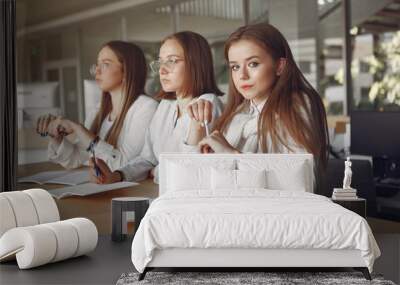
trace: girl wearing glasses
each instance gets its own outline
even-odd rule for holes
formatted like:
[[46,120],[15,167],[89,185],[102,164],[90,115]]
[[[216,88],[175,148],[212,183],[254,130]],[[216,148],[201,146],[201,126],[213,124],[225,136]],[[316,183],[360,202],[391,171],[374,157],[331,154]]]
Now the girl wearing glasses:
[[158,102],[143,94],[147,71],[145,57],[141,49],[134,44],[121,41],[112,41],[105,44],[98,53],[97,64],[92,66],[91,71],[103,93],[99,109],[88,114],[84,125],[72,121],[65,118],[48,115],[39,118],[36,131],[43,136],[48,134],[50,138],[48,149],[48,155],[50,160],[59,164],[66,168],[77,168],[89,159],[88,146],[92,146],[92,151],[107,164],[110,169],[114,170],[124,166],[135,157],[139,155],[144,143],[145,132],[158,106]]
[[326,115],[323,103],[319,95],[305,78],[295,63],[287,41],[276,28],[268,24],[257,24],[242,27],[233,33],[228,39],[225,45],[225,57],[230,67],[230,78],[228,100],[226,108],[216,124],[214,132],[200,141],[199,145],[202,152],[231,153],[249,152],[286,153],[307,152],[313,154],[316,162],[325,165],[327,160],[328,139]]
[[[112,172],[100,159],[96,162],[102,175],[97,179],[97,183],[110,183],[123,180],[132,181],[139,181],[147,178],[150,172],[158,182],[158,157],[161,152],[185,152],[191,146],[187,144],[187,138],[191,129],[196,129],[198,137],[193,139],[199,140],[205,136],[205,126],[212,126],[222,111],[222,104],[217,96],[223,95],[215,83],[211,50],[206,40],[200,35],[194,32],[184,31],[172,35],[163,40],[159,53],[159,59],[151,64],[153,71],[159,74],[162,90],[158,96],[161,100],[146,135],[146,141],[140,156],[134,159],[124,167]],[[204,114],[206,108],[208,113]]]

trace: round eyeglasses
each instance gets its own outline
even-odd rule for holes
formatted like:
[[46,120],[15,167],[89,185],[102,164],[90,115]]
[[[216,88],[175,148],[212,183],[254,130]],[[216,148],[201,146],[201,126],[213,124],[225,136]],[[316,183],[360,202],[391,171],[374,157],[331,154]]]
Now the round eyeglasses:
[[90,74],[94,77],[96,76],[97,69],[98,67],[101,73],[102,73],[111,68],[113,64],[112,63],[104,62],[102,63],[98,63],[91,65],[90,69],[89,70]]
[[168,72],[172,72],[179,61],[183,61],[183,59],[175,58],[168,58],[170,59],[163,60],[159,59],[155,60],[150,63],[150,67],[153,73],[158,74],[159,71],[162,65],[167,71]]

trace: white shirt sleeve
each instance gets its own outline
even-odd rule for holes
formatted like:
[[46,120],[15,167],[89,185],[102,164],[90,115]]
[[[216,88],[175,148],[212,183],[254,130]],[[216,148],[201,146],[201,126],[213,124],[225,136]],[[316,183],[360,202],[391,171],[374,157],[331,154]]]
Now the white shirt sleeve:
[[116,170],[126,165],[130,161],[140,154],[145,142],[146,131],[148,128],[155,112],[157,108],[158,102],[144,95],[142,95],[136,100],[134,104],[128,112],[122,129],[120,135],[118,143],[118,148],[116,148],[105,141],[101,140],[96,144],[95,149],[96,156],[104,160],[112,171]]
[[143,148],[139,156],[136,157],[123,167],[119,169],[123,174],[125,181],[140,181],[146,179],[148,176],[148,172],[154,167],[158,166],[158,160],[156,156],[153,151],[153,144],[150,131],[152,123],[148,129],[147,129]]
[[[58,146],[54,141],[50,139],[48,145],[48,157],[49,161],[59,164],[67,169],[71,169],[79,167],[89,159],[89,154],[79,145],[79,141],[77,139],[73,139],[63,138],[62,142]],[[89,113],[85,121],[84,125],[86,128],[90,128],[90,125],[93,121],[99,109],[96,109]]]

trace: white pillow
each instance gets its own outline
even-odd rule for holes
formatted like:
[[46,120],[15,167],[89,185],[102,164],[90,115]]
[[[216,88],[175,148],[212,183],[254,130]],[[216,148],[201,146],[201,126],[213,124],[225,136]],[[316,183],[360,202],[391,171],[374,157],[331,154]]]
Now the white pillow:
[[192,165],[187,165],[175,163],[170,162],[168,171],[169,175],[168,180],[168,188],[172,191],[181,191],[197,189],[210,189],[210,167],[204,167]]
[[236,170],[220,169],[212,168],[211,173],[211,182],[212,184],[211,189],[214,190],[220,190],[222,189],[232,191],[232,190],[236,190]]
[[267,188],[267,171],[264,169],[260,170],[236,170],[236,174],[237,188]]
[[261,170],[237,170],[217,169],[213,168],[211,172],[212,190],[216,191],[221,190],[231,190],[229,191],[239,190],[243,188],[267,188],[267,178],[265,169]]
[[167,191],[177,191],[194,190],[205,191],[203,190],[211,191],[211,168],[222,169],[235,169],[235,160],[221,160],[207,161],[206,159],[203,161],[194,161],[190,159],[184,158],[183,159],[172,161],[168,161],[166,165],[167,167],[166,187]]
[[304,160],[286,160],[266,161],[259,159],[253,160],[238,160],[238,168],[241,170],[250,170],[250,171],[262,169],[266,169],[267,189],[276,190],[301,191],[312,191],[312,181],[310,181],[310,171],[309,162]]
[[294,164],[293,163],[289,169],[282,170],[276,169],[269,170],[267,174],[268,188],[275,190],[302,191],[306,192],[309,184],[308,180],[308,174],[306,170],[306,165],[304,160],[303,162]]

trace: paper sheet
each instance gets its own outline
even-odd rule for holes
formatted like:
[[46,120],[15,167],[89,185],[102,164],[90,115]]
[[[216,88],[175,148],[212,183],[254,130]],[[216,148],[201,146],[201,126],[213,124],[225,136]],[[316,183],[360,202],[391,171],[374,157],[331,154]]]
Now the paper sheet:
[[58,199],[66,197],[75,195],[80,196],[84,196],[91,195],[112,190],[130,187],[134,186],[139,185],[139,183],[133,182],[118,182],[116,183],[108,184],[104,184],[86,183],[74,186],[67,187],[50,190],[48,190],[49,194]]
[[88,168],[84,170],[76,171],[69,172],[64,175],[63,176],[48,180],[46,183],[60,184],[67,185],[77,185],[88,182],[90,181]]
[[87,168],[82,170],[71,170],[49,171],[41,172],[34,175],[25,177],[18,179],[19,184],[25,182],[32,183],[37,183],[42,185],[48,183],[46,184],[51,184],[76,185],[81,184],[89,181],[89,172]]
[[47,171],[38,173],[33,175],[20,178],[18,180],[19,183],[25,183],[23,182],[32,183],[45,184],[48,180],[55,179],[62,176],[67,174],[69,172],[65,170],[61,170],[59,171]]

